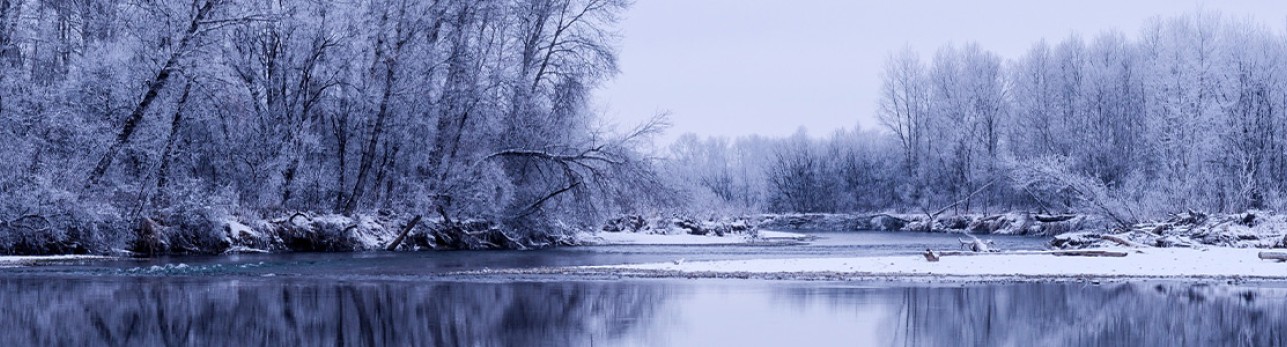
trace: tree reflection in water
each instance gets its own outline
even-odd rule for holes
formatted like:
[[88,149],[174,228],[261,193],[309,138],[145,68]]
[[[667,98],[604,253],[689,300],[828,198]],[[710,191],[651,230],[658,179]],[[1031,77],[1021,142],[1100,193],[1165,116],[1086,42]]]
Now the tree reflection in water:
[[1035,283],[941,288],[928,287],[902,289],[900,305],[884,331],[890,331],[892,345],[922,346],[926,345],[1009,346],[1056,345],[1171,346],[1287,346],[1287,338],[1280,327],[1287,326],[1287,305],[1281,289],[1184,284],[1145,284],[1135,283],[1104,285]]
[[662,298],[662,287],[637,283],[492,283],[348,282],[293,280],[248,280],[154,279],[70,280],[41,278],[0,280],[0,321],[6,322],[0,346],[41,345],[259,345],[300,346],[367,345],[428,346],[566,346],[585,345],[620,338],[634,327],[635,317],[650,317]]
[[1118,345],[1139,346],[1232,345],[1287,345],[1280,328],[1287,325],[1287,290],[1279,288],[1176,284],[1003,283],[958,285],[932,284],[670,280],[503,282],[346,281],[293,278],[180,278],[84,277],[71,279],[37,278],[0,278],[0,346],[39,345],[278,345],[521,346],[842,344],[928,346]]

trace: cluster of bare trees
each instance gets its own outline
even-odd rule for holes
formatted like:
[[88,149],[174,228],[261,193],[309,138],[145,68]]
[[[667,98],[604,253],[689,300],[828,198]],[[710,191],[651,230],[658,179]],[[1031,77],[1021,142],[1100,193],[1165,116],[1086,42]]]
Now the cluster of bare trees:
[[704,213],[721,214],[771,212],[840,212],[869,211],[901,208],[901,193],[897,188],[897,154],[886,133],[867,130],[839,130],[823,138],[815,138],[802,129],[788,138],[772,138],[760,136],[743,137],[731,141],[721,138],[701,139],[691,134],[681,136],[669,149],[668,158],[660,170],[667,173],[668,184],[685,193],[690,202],[689,209]]
[[[1212,12],[1152,20],[1135,36],[1109,31],[1087,40],[1075,35],[1056,42],[1038,41],[1025,55],[1006,60],[974,44],[944,46],[928,59],[909,49],[891,54],[885,67],[877,115],[885,132],[843,132],[829,138],[752,139],[704,142],[706,149],[684,153],[758,151],[765,155],[726,171],[759,170],[768,176],[748,178],[745,182],[757,192],[750,209],[804,212],[844,212],[867,209],[934,210],[949,206],[958,211],[1025,209],[1078,210],[1106,213],[1125,222],[1183,210],[1224,211],[1287,207],[1287,136],[1287,69],[1287,36],[1251,21],[1230,20]],[[718,176],[722,170],[706,169],[706,173],[678,170],[690,175]],[[686,167],[697,160],[677,156],[674,167]]]
[[1007,60],[974,44],[943,47],[927,60],[911,49],[892,54],[887,62],[877,111],[883,130],[840,131],[825,137],[704,139],[686,135],[670,147],[670,160],[659,168],[636,148],[665,125],[660,121],[618,130],[597,121],[587,105],[592,89],[616,72],[614,27],[628,4],[626,0],[328,1],[195,0],[191,1],[0,0],[0,186],[0,228],[9,239],[59,231],[93,239],[102,230],[127,229],[137,218],[207,209],[263,214],[304,211],[352,214],[383,210],[437,215],[446,220],[487,219],[528,231],[548,232],[625,208],[671,208],[666,187],[690,193],[691,207],[744,212],[846,212],[872,210],[936,211],[993,209],[1098,210],[1124,221],[1182,209],[1217,211],[1286,207],[1287,179],[1287,72],[1287,37],[1257,24],[1206,13],[1153,21],[1133,37],[1117,32],[1035,44],[1026,55]]
[[592,88],[615,73],[615,26],[628,0],[492,0],[462,1],[362,0],[358,1],[274,0],[109,1],[105,0],[0,0],[0,138],[0,186],[7,196],[0,204],[0,219],[36,214],[48,217],[74,215],[66,220],[130,219],[187,207],[217,207],[236,213],[287,211],[355,213],[383,210],[491,220],[545,232],[534,220],[591,221],[603,209],[621,205],[615,197],[656,181],[647,158],[634,150],[636,143],[665,125],[656,121],[631,130],[602,126],[586,106]]

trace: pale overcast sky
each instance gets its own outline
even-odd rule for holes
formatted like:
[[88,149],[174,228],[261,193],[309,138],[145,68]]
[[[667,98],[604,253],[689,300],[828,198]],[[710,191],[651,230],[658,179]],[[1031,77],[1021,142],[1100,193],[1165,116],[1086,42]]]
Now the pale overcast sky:
[[670,110],[673,126],[664,142],[689,131],[702,135],[735,136],[754,134],[789,135],[803,125],[815,136],[859,124],[864,128],[879,127],[874,117],[882,63],[888,54],[909,44],[927,58],[942,44],[974,41],[1006,58],[1015,58],[1043,36],[1053,41],[1078,33],[1087,39],[1104,30],[1117,29],[1133,37],[1148,18],[1193,13],[1200,9],[1219,12],[1228,17],[1251,17],[1280,32],[1287,28],[1287,0],[1164,1],[1100,0],[1060,1],[1005,0],[950,1],[946,0],[864,1],[824,0],[637,0],[625,17],[620,48],[621,74],[598,90],[595,100],[610,121],[623,124],[638,123],[660,110]]

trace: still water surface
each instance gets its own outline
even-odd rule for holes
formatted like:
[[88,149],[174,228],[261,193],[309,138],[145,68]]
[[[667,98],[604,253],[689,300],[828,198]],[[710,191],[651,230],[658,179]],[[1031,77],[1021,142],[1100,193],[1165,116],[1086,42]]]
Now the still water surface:
[[[74,263],[0,271],[0,346],[102,345],[107,346],[173,345],[292,346],[383,345],[410,346],[880,346],[1064,345],[1199,346],[1226,345],[1267,346],[1287,345],[1287,286],[1276,284],[1231,285],[1225,284],[1147,282],[1099,284],[1073,282],[1053,283],[800,282],[743,280],[604,280],[552,277],[524,278],[467,278],[442,275],[460,270],[627,263],[648,261],[895,254],[955,247],[955,237],[928,234],[822,233],[823,239],[804,246],[633,246],[585,247],[529,252],[455,252],[269,255]],[[994,238],[1003,249],[1041,248],[1042,238]]]

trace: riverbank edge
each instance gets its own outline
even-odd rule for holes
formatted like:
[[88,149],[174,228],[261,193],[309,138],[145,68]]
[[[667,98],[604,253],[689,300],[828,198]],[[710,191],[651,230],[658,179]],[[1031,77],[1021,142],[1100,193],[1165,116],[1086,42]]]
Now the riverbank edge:
[[800,280],[811,281],[854,281],[883,280],[943,282],[999,282],[1102,281],[1224,281],[1228,282],[1261,281],[1287,283],[1287,263],[1259,258],[1259,250],[1227,248],[1187,249],[1152,249],[1146,250],[1115,248],[1102,250],[1121,252],[1121,256],[1107,257],[1058,256],[1039,253],[994,253],[947,257],[932,261],[919,255],[873,256],[809,258],[782,258],[692,261],[676,260],[672,262],[591,266],[488,270],[458,273],[458,275],[523,276],[545,275],[632,278]]
[[[958,233],[980,235],[1023,235],[1054,236],[1053,248],[1081,248],[1126,245],[1136,247],[1192,247],[1200,245],[1264,248],[1287,247],[1287,215],[1253,211],[1237,214],[1201,214],[1187,211],[1160,222],[1144,222],[1125,228],[1093,214],[1044,214],[1017,212],[993,214],[965,214],[938,216],[890,213],[860,214],[765,214],[699,218],[677,215],[624,215],[608,220],[597,231],[553,221],[545,232],[513,231],[489,221],[472,220],[451,222],[428,218],[412,223],[413,216],[391,213],[363,214],[350,217],[333,214],[290,213],[273,218],[257,218],[209,212],[144,219],[134,223],[92,223],[60,229],[43,217],[23,217],[0,224],[1,254],[32,255],[87,254],[118,256],[143,256],[250,253],[460,250],[508,250],[603,244],[596,235],[623,234],[706,236],[727,244],[754,241],[759,230],[802,231],[869,231]],[[113,228],[117,239],[105,239],[101,230]],[[728,235],[740,238],[736,242],[721,240]]]
[[716,272],[712,271],[690,272],[671,270],[634,270],[626,271],[606,270],[569,270],[565,268],[537,268],[516,270],[494,270],[461,272],[442,275],[441,279],[470,279],[485,280],[498,277],[511,280],[547,281],[552,276],[564,276],[589,280],[612,280],[635,279],[643,280],[660,279],[691,280],[752,280],[775,281],[842,282],[889,282],[912,283],[1052,283],[1075,282],[1106,283],[1147,282],[1218,283],[1231,284],[1260,283],[1287,284],[1287,276],[1256,276],[1252,275],[1218,276],[1197,275],[1185,276],[1078,275],[1074,276],[998,275],[968,275],[920,274],[864,272],[810,272],[806,271],[765,273],[744,271],[738,272]]
[[[88,221],[32,215],[0,222],[0,254],[31,255],[86,254],[135,257],[251,253],[455,250],[517,250],[600,244],[605,233],[671,236],[679,235],[708,237],[707,243],[734,243],[757,242],[759,230],[809,231],[852,231],[856,230],[962,232],[989,234],[1045,235],[1064,230],[1079,230],[1094,224],[1095,217],[1078,215],[1048,216],[1018,213],[999,215],[959,215],[938,217],[926,223],[922,216],[910,214],[766,214],[700,218],[676,214],[624,215],[610,219],[599,228],[588,228],[558,221],[547,222],[541,231],[511,230],[495,222],[483,220],[446,221],[440,218],[416,218],[411,215],[388,212],[350,216],[301,212],[283,213],[268,217],[239,215],[208,208],[159,215],[128,221],[115,219]],[[736,242],[723,239],[728,236],[737,237]]]

